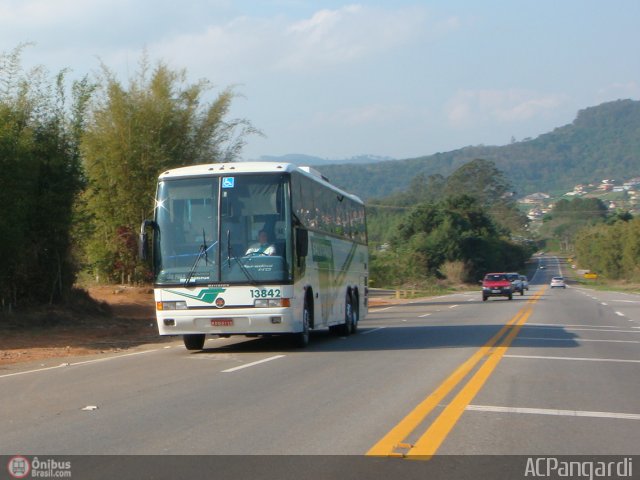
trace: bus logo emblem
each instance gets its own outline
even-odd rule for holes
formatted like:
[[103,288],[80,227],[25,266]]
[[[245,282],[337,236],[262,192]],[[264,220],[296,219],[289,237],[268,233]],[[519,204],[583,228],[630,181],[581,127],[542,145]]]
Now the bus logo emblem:
[[219,294],[224,292],[226,290],[223,288],[207,288],[200,291],[198,295],[194,295],[176,291],[167,290],[167,292],[182,296],[188,298],[211,304],[213,304]]

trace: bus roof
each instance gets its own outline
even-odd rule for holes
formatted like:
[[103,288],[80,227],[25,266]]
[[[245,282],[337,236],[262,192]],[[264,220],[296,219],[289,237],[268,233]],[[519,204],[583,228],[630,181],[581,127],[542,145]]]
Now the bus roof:
[[176,168],[165,171],[159,175],[159,180],[163,180],[186,177],[194,177],[212,175],[231,175],[241,173],[266,173],[291,172],[296,171],[319,182],[360,203],[364,202],[357,196],[349,193],[330,183],[329,180],[311,167],[300,167],[294,164],[288,163],[264,162],[235,162],[233,163],[225,163],[203,164]]

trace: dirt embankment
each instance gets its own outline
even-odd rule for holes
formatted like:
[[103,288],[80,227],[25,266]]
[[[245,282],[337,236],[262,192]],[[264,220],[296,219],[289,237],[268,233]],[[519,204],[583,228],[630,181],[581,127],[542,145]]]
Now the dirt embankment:
[[148,288],[112,286],[101,286],[88,289],[89,296],[102,303],[103,313],[85,313],[55,309],[49,309],[20,317],[16,315],[3,318],[3,322],[0,326],[0,365],[51,358],[66,357],[124,350],[144,343],[156,343],[162,340],[158,335],[154,314],[154,303],[152,289]]

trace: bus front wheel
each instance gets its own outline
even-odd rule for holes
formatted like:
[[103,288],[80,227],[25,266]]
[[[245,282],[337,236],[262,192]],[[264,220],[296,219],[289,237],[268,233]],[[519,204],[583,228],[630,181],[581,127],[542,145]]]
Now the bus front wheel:
[[203,348],[205,340],[205,334],[184,334],[183,337],[184,344],[187,350],[200,350]]
[[310,337],[310,311],[307,303],[305,302],[302,315],[302,331],[294,334],[294,342],[297,347],[302,348],[306,347],[309,343]]

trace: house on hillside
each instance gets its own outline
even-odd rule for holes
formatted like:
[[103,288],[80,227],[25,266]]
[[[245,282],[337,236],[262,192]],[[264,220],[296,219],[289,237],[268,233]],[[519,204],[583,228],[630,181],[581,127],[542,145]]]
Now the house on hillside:
[[626,189],[630,191],[637,190],[639,186],[640,188],[640,177],[635,177],[623,183],[624,188],[625,187],[629,187]]
[[600,191],[606,191],[604,192],[612,191],[616,182],[614,181],[616,180],[608,179],[603,179],[600,184],[597,188]]
[[537,192],[526,196],[521,199],[519,203],[528,204],[540,205],[550,199],[550,195],[541,192]]
[[527,216],[531,221],[541,220],[544,216],[544,214],[543,210],[537,207],[534,207],[528,211]]
[[578,184],[576,185],[575,185],[572,191],[565,193],[565,196],[581,196],[589,192],[588,191],[589,186],[587,185],[582,184]]

